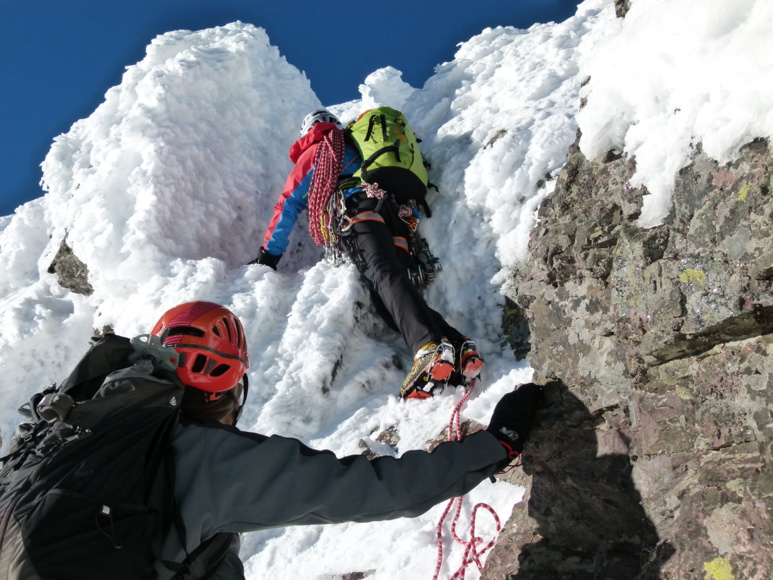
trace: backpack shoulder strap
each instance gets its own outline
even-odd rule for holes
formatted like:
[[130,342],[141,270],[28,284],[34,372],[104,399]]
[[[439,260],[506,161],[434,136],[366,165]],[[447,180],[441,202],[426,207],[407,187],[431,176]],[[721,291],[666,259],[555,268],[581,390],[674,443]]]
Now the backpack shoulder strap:
[[67,394],[75,401],[84,401],[92,398],[102,384],[105,377],[113,371],[130,366],[129,358],[135,351],[130,339],[113,334],[106,334],[95,342],[82,358],[71,373],[60,385],[58,391]]
[[[227,554],[238,534],[229,532],[222,532],[218,533],[199,544],[192,552],[188,553],[185,547],[186,541],[186,526],[177,504],[173,489],[176,472],[174,466],[174,449],[171,445],[165,452],[164,473],[168,492],[165,497],[162,509],[166,519],[165,534],[169,532],[170,528],[174,529],[187,556],[182,563],[163,560],[163,564],[166,568],[175,573],[171,580],[205,580],[212,577]],[[187,420],[182,418],[183,423]]]
[[205,580],[212,577],[228,552],[237,534],[229,532],[220,532],[200,544],[194,551],[190,553],[175,574],[172,580]]

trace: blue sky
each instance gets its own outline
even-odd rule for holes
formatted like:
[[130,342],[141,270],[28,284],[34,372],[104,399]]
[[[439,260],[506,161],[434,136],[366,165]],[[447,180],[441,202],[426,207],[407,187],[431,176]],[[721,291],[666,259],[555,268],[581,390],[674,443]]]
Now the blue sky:
[[270,39],[291,64],[305,72],[322,103],[333,104],[359,98],[358,86],[371,71],[390,65],[403,72],[403,80],[419,89],[432,74],[435,66],[452,59],[457,45],[489,26],[514,26],[525,29],[535,22],[562,21],[573,15],[580,0],[396,0],[386,3],[369,0],[124,0],[0,0],[0,76],[3,84],[0,93],[0,195],[0,216],[11,214],[18,205],[43,194],[38,184],[42,175],[40,166],[55,136],[67,132],[74,122],[89,115],[102,101],[107,90],[120,83],[124,69],[142,59],[148,43],[159,34],[177,29],[199,30],[239,20],[264,28]]

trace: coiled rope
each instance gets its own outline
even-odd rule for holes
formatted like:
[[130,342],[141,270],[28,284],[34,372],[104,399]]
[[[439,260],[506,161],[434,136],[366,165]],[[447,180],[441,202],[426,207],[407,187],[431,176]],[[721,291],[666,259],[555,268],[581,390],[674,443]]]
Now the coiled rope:
[[309,232],[316,245],[330,247],[333,233],[330,227],[328,208],[328,202],[337,185],[337,181],[341,173],[343,163],[345,143],[343,130],[335,128],[326,133],[319,145],[314,160],[314,171],[309,191],[308,207],[309,215]]
[[[492,507],[485,503],[478,503],[472,509],[468,540],[461,539],[456,532],[457,523],[461,512],[463,496],[450,499],[436,527],[437,549],[437,559],[433,580],[438,580],[443,560],[443,524],[450,511],[454,509],[454,516],[451,525],[451,534],[455,542],[465,546],[462,563],[455,573],[451,576],[451,580],[464,580],[468,565],[474,562],[481,573],[483,568],[481,558],[495,543],[499,533],[502,529],[500,519]],[[454,409],[447,430],[447,440],[456,441],[462,438],[460,417],[462,408],[469,398],[478,379],[472,381],[472,383]],[[496,531],[493,538],[486,545],[481,547],[484,540],[476,535],[475,527],[479,510],[486,510],[491,514],[496,524]]]

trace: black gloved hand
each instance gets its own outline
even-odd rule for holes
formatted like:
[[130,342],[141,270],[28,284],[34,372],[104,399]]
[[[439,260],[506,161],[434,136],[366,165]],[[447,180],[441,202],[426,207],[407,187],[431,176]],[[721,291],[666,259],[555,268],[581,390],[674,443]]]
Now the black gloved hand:
[[257,257],[249,263],[250,265],[257,264],[267,265],[268,266],[277,271],[277,265],[283,254],[273,255],[267,252],[266,252],[265,248],[261,246]]
[[543,396],[542,387],[529,382],[521,386],[516,390],[503,396],[496,406],[494,410],[487,430],[500,440],[507,450],[510,461],[521,455],[525,441],[531,428],[533,416],[537,405]]

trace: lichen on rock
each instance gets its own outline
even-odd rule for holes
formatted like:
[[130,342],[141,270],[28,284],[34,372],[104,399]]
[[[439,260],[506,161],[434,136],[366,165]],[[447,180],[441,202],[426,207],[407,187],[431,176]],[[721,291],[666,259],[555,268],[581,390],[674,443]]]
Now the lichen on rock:
[[764,578],[773,565],[773,522],[773,475],[769,466],[773,449],[773,206],[773,159],[768,141],[757,140],[742,147],[737,160],[722,166],[695,147],[693,159],[675,178],[673,211],[660,226],[643,230],[635,225],[646,189],[630,187],[635,161],[612,151],[590,161],[573,145],[553,193],[544,200],[529,244],[530,259],[516,272],[509,298],[519,306],[530,330],[528,360],[549,393],[523,457],[526,501],[516,506],[507,531],[488,560],[483,578],[699,578],[708,577]]

